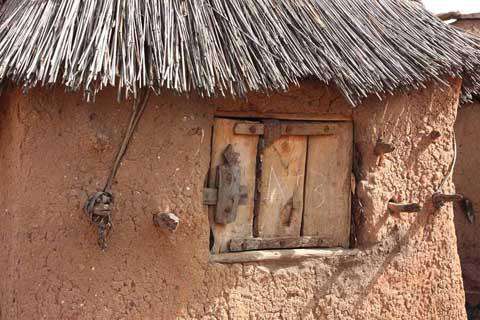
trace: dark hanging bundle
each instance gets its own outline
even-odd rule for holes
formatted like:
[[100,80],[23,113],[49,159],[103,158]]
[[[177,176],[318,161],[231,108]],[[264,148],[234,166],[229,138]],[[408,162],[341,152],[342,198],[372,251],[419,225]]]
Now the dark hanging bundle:
[[125,154],[134,132],[145,109],[150,95],[148,89],[144,89],[139,97],[134,102],[132,114],[129,125],[126,132],[121,145],[118,151],[111,171],[103,190],[95,193],[89,197],[84,206],[85,213],[93,225],[97,226],[98,230],[98,244],[103,251],[107,248],[107,240],[109,233],[113,230],[112,212],[114,201],[112,186],[113,182],[122,160]]

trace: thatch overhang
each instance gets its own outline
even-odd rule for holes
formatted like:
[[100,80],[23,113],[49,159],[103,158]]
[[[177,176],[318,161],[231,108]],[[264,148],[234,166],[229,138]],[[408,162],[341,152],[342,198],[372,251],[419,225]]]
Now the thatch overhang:
[[89,96],[107,86],[115,86],[128,95],[135,94],[144,86],[158,91],[163,88],[172,89],[182,93],[197,91],[204,95],[243,95],[250,91],[285,90],[305,77],[313,77],[327,84],[335,85],[353,106],[369,95],[381,95],[422,87],[427,81],[442,81],[446,76],[463,77],[466,97],[470,96],[480,85],[480,40],[443,23],[417,3],[406,0],[135,0],[7,0],[0,14],[0,80],[9,80],[26,87],[60,83],[72,90],[84,90]]
[[[459,29],[468,34],[478,37],[480,34],[480,13],[472,13],[464,14],[460,12],[456,11],[442,13],[437,15],[438,18],[454,27]],[[473,95],[469,96],[462,96],[462,102],[467,103],[480,101],[480,90],[476,90]]]

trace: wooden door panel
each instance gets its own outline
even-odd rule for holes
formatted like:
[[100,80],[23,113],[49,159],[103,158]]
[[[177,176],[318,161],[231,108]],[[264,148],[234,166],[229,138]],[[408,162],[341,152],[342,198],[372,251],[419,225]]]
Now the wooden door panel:
[[307,136],[282,136],[271,145],[264,150],[262,154],[262,171],[260,186],[260,192],[259,207],[256,225],[257,236],[265,238],[288,236],[300,236],[303,208],[303,202],[307,140]]
[[351,212],[351,176],[353,144],[353,125],[349,122],[338,122],[336,126],[336,134],[331,136],[309,136],[306,176],[305,199],[303,223],[303,235],[324,238],[329,240],[333,246],[348,247],[349,243]]
[[209,207],[209,219],[214,238],[214,245],[212,249],[212,253],[228,252],[228,242],[233,238],[248,238],[253,236],[253,218],[254,204],[255,182],[258,136],[252,135],[236,135],[234,132],[234,127],[237,121],[227,119],[217,118],[215,120],[213,134],[211,163],[209,179],[209,187],[215,187],[217,176],[217,167],[223,163],[223,154],[228,145],[232,145],[235,152],[239,153],[240,177],[241,184],[245,186],[248,194],[247,199],[238,208],[236,220],[232,223],[223,225],[214,223],[215,206]]

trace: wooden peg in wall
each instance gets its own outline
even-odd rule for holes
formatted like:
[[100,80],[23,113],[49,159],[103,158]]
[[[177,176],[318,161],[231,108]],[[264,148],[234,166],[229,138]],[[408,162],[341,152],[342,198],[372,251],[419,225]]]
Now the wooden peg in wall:
[[169,230],[171,232],[175,232],[178,227],[180,220],[175,214],[171,213],[158,213],[153,215],[153,222],[155,226],[165,229]]
[[385,154],[393,152],[395,149],[395,148],[392,144],[384,142],[383,139],[380,138],[377,142],[375,146],[374,151],[375,155],[380,156],[381,156]]
[[420,204],[416,203],[401,203],[389,202],[388,205],[388,210],[393,213],[403,213],[401,212],[407,213],[411,213],[420,212],[421,208]]
[[437,192],[432,195],[432,200],[435,208],[438,209],[442,208],[447,202],[455,202],[463,200],[463,195],[459,194],[443,194],[439,192]]

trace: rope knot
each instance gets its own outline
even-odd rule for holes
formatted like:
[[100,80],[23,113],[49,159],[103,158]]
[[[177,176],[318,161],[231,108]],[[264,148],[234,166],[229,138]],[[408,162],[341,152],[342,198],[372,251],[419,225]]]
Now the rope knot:
[[109,233],[113,227],[112,218],[113,196],[110,192],[103,191],[101,192],[97,192],[90,196],[85,204],[84,209],[85,212],[92,224],[96,225],[98,229],[98,243],[101,249],[104,250],[107,248],[107,238]]
[[122,160],[126,152],[134,132],[143,113],[147,105],[150,93],[147,89],[143,89],[140,99],[136,99],[134,104],[129,125],[123,139],[123,141],[116,155],[110,174],[102,191],[97,192],[90,196],[84,206],[84,210],[92,224],[96,225],[98,228],[98,244],[103,251],[107,248],[107,238],[113,227],[112,217],[112,213],[114,198],[111,192],[114,179],[119,168]]

